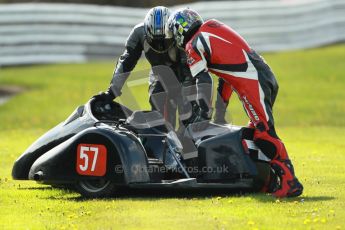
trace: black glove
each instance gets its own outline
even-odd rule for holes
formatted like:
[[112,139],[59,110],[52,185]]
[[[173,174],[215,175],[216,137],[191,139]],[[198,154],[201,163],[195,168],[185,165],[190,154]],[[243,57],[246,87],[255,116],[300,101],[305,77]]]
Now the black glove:
[[115,98],[115,97],[111,90],[109,90],[105,92],[100,92],[100,93],[92,97],[93,98],[97,101],[100,101],[108,103],[112,102]]
[[184,126],[187,127],[188,127],[189,124],[193,123],[194,119],[195,121],[196,116],[197,115],[193,113],[189,118],[181,121]]
[[195,107],[192,114],[188,119],[184,120],[182,120],[183,125],[186,127],[190,124],[199,123],[203,122],[208,123],[211,118],[208,114],[208,113],[203,110],[199,107]]
[[193,123],[203,122],[206,121],[210,121],[211,117],[209,116],[207,112],[206,112],[200,108],[199,109],[197,113],[197,115],[193,121]]

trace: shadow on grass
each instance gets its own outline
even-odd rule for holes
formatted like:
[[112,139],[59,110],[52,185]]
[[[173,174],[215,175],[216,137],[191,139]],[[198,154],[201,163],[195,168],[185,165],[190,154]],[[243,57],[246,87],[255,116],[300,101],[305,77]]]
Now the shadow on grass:
[[21,190],[41,190],[43,191],[47,190],[51,190],[55,189],[50,186],[45,186],[47,187],[20,187],[16,189]]
[[[253,192],[253,190],[225,189],[196,189],[158,188],[154,189],[150,188],[143,189],[133,188],[120,188],[113,196],[104,198],[97,198],[97,200],[125,200],[129,199],[133,200],[154,201],[165,199],[187,199],[200,200],[222,198],[227,198],[234,197],[232,198],[246,197],[251,198],[263,203],[281,202],[286,203],[297,202],[301,203],[329,201],[335,199],[335,197],[329,196],[317,196],[319,195],[311,196],[312,195],[289,198],[278,199],[268,194]],[[69,187],[45,186],[29,186],[27,187],[20,187],[16,189],[21,190],[50,191],[59,191],[59,195],[45,197],[44,199],[59,200],[65,200],[78,202],[89,201],[95,198],[87,198],[83,197],[74,191],[74,187],[70,186]]]
[[[182,199],[199,200],[212,199],[225,198],[234,197],[232,198],[241,197],[248,197],[259,201],[265,203],[273,203],[278,201],[283,203],[300,202],[300,203],[307,202],[317,202],[333,200],[335,197],[327,196],[310,196],[304,197],[303,195],[300,197],[277,199],[269,194],[255,193],[251,191],[239,190],[229,190],[224,189],[220,190],[210,189],[203,189],[201,190],[193,189],[135,189],[125,190],[123,189],[113,196],[105,198],[98,198],[98,200],[127,200],[129,199],[133,200],[146,201],[156,201],[166,199]],[[59,199],[80,202],[88,201],[93,200],[90,198],[86,198],[79,195],[78,196],[68,197],[64,196],[54,197],[49,197],[46,199]],[[66,194],[73,192],[70,190],[65,190]]]
[[266,194],[256,194],[253,198],[261,202],[273,202],[271,201],[278,202],[276,201],[289,203],[296,202],[302,203],[307,202],[317,202],[334,200],[335,198],[331,196],[312,196],[304,197],[303,195],[299,197],[283,198],[279,199],[271,196],[272,195]]

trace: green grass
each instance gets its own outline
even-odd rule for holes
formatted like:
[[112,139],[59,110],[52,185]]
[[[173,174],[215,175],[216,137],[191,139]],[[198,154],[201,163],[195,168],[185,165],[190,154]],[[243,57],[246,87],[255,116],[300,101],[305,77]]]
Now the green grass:
[[[343,115],[345,111],[345,64],[345,44],[317,49],[264,55],[276,74],[280,85],[280,90],[274,111],[278,133],[284,141],[294,162],[297,174],[305,187],[305,193],[299,198],[278,200],[268,195],[262,194],[233,195],[205,194],[200,196],[185,194],[161,194],[129,195],[111,199],[84,200],[76,193],[58,190],[32,182],[12,181],[10,174],[14,160],[39,136],[65,118],[77,105],[82,104],[92,95],[107,88],[113,68],[113,63],[95,63],[55,65],[0,69],[0,85],[20,85],[27,90],[0,107],[0,229],[88,229],[149,228],[190,229],[197,228],[208,229],[345,229],[345,182],[344,166],[345,162],[345,136],[344,132],[345,122]],[[247,119],[239,102],[234,95],[230,105],[231,119],[235,124],[245,124]],[[146,87],[136,87],[132,89],[136,98],[142,101],[141,108],[149,108]],[[146,76],[147,62],[141,62],[138,68],[140,76]]]

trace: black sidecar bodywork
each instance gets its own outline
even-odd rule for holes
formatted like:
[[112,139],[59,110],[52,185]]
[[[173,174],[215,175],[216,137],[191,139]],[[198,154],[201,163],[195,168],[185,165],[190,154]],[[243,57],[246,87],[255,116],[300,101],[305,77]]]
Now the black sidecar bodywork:
[[111,195],[119,187],[132,188],[225,188],[259,190],[269,178],[270,170],[269,165],[252,141],[252,130],[242,127],[228,126],[221,126],[210,123],[206,129],[199,130],[193,126],[189,126],[182,137],[177,138],[176,134],[170,129],[158,112],[133,111],[115,102],[110,105],[91,100],[84,105],[79,107],[64,121],[46,133],[30,146],[16,161],[13,167],[12,174],[13,178],[19,180],[34,180],[39,182],[56,186],[74,186],[83,196],[96,197]]

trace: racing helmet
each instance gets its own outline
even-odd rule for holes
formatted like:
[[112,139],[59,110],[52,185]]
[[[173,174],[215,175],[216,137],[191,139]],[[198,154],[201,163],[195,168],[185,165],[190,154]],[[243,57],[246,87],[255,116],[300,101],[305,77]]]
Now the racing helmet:
[[170,16],[168,20],[168,24],[167,29],[170,30],[166,32],[166,34],[171,33],[167,36],[172,36],[175,38],[176,44],[179,48],[183,48],[186,44],[192,37],[197,31],[203,23],[204,22],[201,16],[195,11],[191,9],[187,8],[183,9],[181,9],[176,11]]
[[173,39],[166,36],[166,27],[168,19],[170,15],[170,10],[167,8],[163,6],[158,6],[151,9],[150,9],[145,18],[144,23],[144,27],[146,39],[151,48],[158,52],[164,52],[168,49],[169,49],[173,42]]

